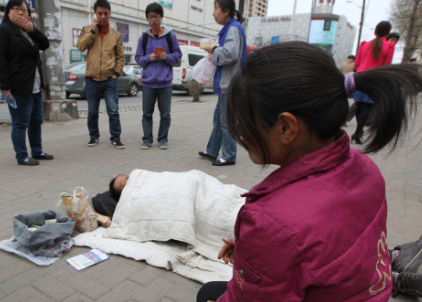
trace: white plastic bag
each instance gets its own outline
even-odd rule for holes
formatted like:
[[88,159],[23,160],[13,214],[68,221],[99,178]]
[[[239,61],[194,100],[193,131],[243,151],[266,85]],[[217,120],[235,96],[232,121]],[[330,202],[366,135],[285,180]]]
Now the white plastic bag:
[[93,208],[90,196],[87,190],[82,187],[78,187],[74,189],[73,195],[66,192],[61,193],[59,201],[57,205],[61,212],[76,221],[75,230],[82,233],[92,231],[96,229],[98,225],[97,220],[97,216]]
[[208,83],[212,81],[214,77],[214,75],[216,71],[216,65],[213,64],[212,59],[212,55],[208,55],[197,62],[192,71],[192,78],[196,80],[199,83]]

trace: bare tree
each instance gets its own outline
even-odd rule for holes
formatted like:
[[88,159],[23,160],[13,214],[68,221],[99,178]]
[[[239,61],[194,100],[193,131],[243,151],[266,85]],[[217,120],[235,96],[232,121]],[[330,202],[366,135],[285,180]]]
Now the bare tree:
[[395,0],[392,6],[391,18],[394,24],[398,29],[405,43],[404,51],[402,61],[402,63],[408,62],[415,50],[421,48],[422,44],[422,40],[421,36],[422,32],[422,0]]

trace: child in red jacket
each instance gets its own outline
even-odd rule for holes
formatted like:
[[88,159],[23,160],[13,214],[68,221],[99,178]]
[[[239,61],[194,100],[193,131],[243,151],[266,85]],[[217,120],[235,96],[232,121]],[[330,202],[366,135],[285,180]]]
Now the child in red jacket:
[[377,118],[371,125],[369,141],[365,148],[366,153],[376,152],[390,143],[393,149],[406,130],[407,115],[416,105],[416,94],[422,87],[422,79],[417,67],[409,65],[380,67],[356,74],[352,73],[345,76],[338,70],[332,58],[321,49],[302,42],[289,42],[275,45],[258,50],[247,59],[245,66],[232,80],[228,95],[227,116],[228,127],[235,140],[247,150],[252,161],[263,166],[273,164],[281,167],[245,194],[246,202],[239,212],[235,226],[235,240],[225,239],[225,244],[219,256],[233,263],[233,277],[230,282],[205,285],[198,295],[198,301],[306,301],[388,301],[392,291],[393,274],[386,239],[387,203],[385,193],[385,182],[378,168],[368,156],[350,147],[349,136],[340,128],[346,120],[348,112],[348,97],[358,89],[372,97]]

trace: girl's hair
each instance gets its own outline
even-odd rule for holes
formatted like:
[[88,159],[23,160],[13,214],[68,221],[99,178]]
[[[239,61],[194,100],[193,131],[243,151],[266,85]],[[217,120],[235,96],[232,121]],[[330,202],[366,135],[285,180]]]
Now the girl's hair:
[[228,11],[229,11],[229,13],[230,17],[234,18],[236,14],[236,18],[238,22],[242,22],[243,20],[242,14],[237,10],[235,8],[236,5],[234,0],[215,0],[214,4],[215,3],[218,3],[223,12]]
[[375,33],[376,37],[372,42],[372,54],[375,60],[378,60],[382,49],[383,42],[381,38],[384,37],[388,36],[392,28],[391,22],[387,21],[383,21],[379,23],[378,23],[375,29]]
[[11,19],[9,17],[8,15],[10,11],[13,7],[19,6],[23,3],[25,3],[27,7],[28,11],[28,16],[31,17],[31,13],[29,5],[25,0],[11,0],[7,3],[6,7],[2,22],[2,23],[7,21]]
[[[270,154],[268,143],[272,128],[281,113],[288,112],[302,119],[307,126],[311,134],[323,141],[334,138],[340,134],[341,127],[347,119],[348,105],[344,82],[344,76],[337,68],[331,56],[320,48],[301,42],[288,42],[265,47],[256,51],[245,61],[245,67],[232,78],[228,94],[227,115],[228,128],[235,140],[247,150],[259,148],[264,165],[270,164]],[[418,66],[405,65],[385,66],[360,73],[355,75],[356,88],[370,96],[375,104],[374,108],[377,119],[370,126],[370,140],[364,151],[367,153],[376,152],[393,140],[392,151],[407,126],[407,115],[416,105],[415,96],[422,88],[422,79],[418,71]]]

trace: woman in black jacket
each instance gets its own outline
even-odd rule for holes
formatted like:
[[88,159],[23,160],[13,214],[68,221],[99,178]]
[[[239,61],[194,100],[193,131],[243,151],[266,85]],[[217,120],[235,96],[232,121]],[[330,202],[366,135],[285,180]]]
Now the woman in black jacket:
[[[49,46],[49,42],[46,36],[41,33],[33,24],[31,17],[29,5],[23,0],[10,0],[7,4],[4,17],[0,27],[0,87],[2,96],[7,96],[11,93],[16,100],[18,108],[14,109],[8,105],[12,121],[12,131],[11,136],[18,164],[31,166],[38,165],[40,160],[50,160],[54,158],[53,156],[44,152],[42,146],[41,131],[41,127],[43,120],[43,110],[42,89],[43,85],[42,72],[42,65],[39,54],[39,50],[46,50]],[[28,131],[28,137],[31,148],[32,157],[29,156],[27,150],[25,142],[26,136],[26,131]]]

